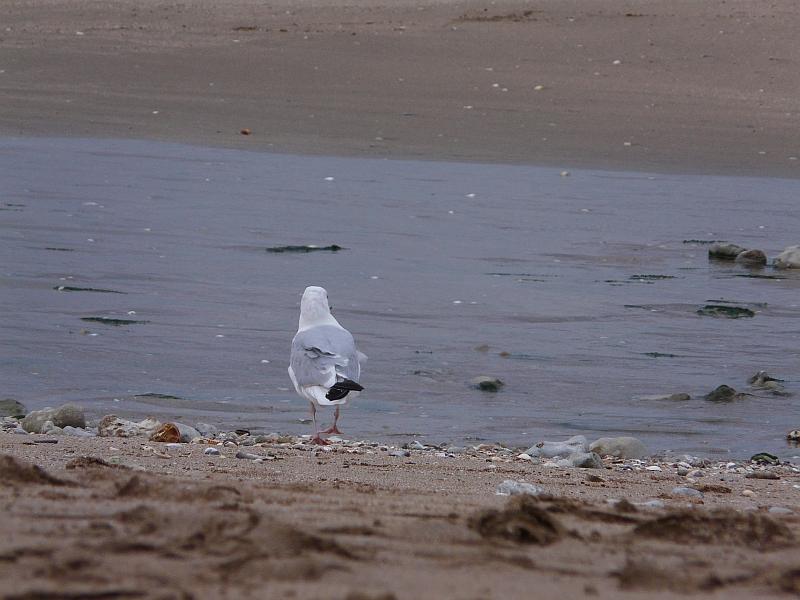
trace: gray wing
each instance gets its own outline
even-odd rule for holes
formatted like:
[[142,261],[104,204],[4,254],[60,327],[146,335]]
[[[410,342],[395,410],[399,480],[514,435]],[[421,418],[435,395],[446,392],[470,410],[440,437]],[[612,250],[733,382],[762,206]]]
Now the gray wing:
[[317,385],[329,388],[336,383],[337,379],[345,378],[358,382],[360,375],[359,355],[352,335],[344,329],[326,325],[298,332],[292,342],[290,365],[300,386]]

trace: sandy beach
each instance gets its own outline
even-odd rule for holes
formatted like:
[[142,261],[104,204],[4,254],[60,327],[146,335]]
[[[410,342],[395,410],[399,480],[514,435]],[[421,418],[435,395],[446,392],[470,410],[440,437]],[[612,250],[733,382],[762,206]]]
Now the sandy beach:
[[695,2],[544,0],[533,3],[460,1],[414,2],[260,2],[244,0],[170,2],[121,0],[113,3],[55,0],[9,0],[3,6],[0,76],[0,135],[142,138],[281,152],[499,162],[618,169],[797,177],[799,172],[800,54],[795,35],[800,27],[800,7],[788,0],[766,3],[751,0]]
[[[500,163],[679,173],[800,177],[800,45],[800,7],[795,2],[608,0],[376,2],[218,0],[159,1],[5,0],[0,13],[0,137],[131,138],[280,153]],[[339,442],[321,449],[293,436],[255,442],[246,435],[167,445],[140,437],[115,438],[13,433],[14,423],[0,434],[0,596],[9,600],[271,598],[359,600],[529,598],[671,598],[684,597],[767,598],[800,595],[800,467],[789,462],[769,465],[664,455],[640,460],[603,458],[602,468],[571,468],[518,456],[523,449],[481,443],[455,450],[446,446],[407,450],[370,442]],[[537,486],[533,494],[497,495],[505,480]],[[24,204],[9,203],[3,210],[23,212]]]
[[[512,598],[533,597],[670,598],[694,594],[728,598],[779,597],[800,592],[798,492],[800,475],[794,467],[729,466],[706,462],[691,477],[678,475],[678,466],[662,460],[632,461],[606,459],[604,469],[559,469],[517,458],[514,451],[491,445],[463,449],[456,454],[433,448],[405,452],[366,442],[337,443],[322,449],[297,438],[240,447],[235,443],[162,444],[142,438],[94,439],[0,433],[0,497],[2,504],[0,567],[4,598],[323,598],[361,600],[429,598]],[[500,496],[494,492],[506,480],[530,483],[543,490],[540,496]],[[688,485],[699,492],[688,497],[674,490]],[[203,454],[210,446],[219,450],[219,456]]]

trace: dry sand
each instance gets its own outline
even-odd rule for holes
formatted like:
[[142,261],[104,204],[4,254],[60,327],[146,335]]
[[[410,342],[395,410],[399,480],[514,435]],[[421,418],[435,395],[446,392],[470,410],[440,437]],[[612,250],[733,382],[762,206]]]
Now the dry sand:
[[[609,460],[605,470],[557,469],[499,457],[489,451],[445,457],[424,451],[411,451],[409,457],[394,457],[376,447],[336,448],[329,452],[278,444],[245,448],[249,453],[276,458],[262,462],[234,458],[237,447],[220,447],[221,456],[205,456],[201,444],[164,445],[139,438],[117,439],[0,434],[0,541],[0,573],[4,598],[330,598],[334,599],[507,598],[619,598],[682,597],[689,592],[728,598],[778,597],[800,593],[800,519],[798,512],[798,473],[787,467],[773,467],[780,480],[747,479],[743,474],[721,478],[711,466],[694,486],[706,490],[701,500],[674,496],[670,490],[688,481],[666,463],[660,472],[624,470]],[[496,486],[507,478],[541,485],[552,498],[495,496]],[[647,508],[638,503],[662,497],[663,508]],[[774,505],[791,509],[791,514],[769,513]],[[629,502],[613,505],[608,500],[624,498]],[[56,438],[57,444],[35,443]]]
[[800,53],[800,6],[792,0],[671,0],[539,0],[535,2],[424,0],[365,1],[157,0],[4,0],[0,33],[0,136],[134,137],[285,152],[424,158],[797,177],[800,169]]
[[[798,177],[800,95],[800,6],[791,1],[698,1],[543,0],[535,2],[304,2],[237,0],[166,2],[150,0],[3,0],[0,36],[0,136],[132,137],[274,151],[784,176]],[[651,597],[670,598],[693,592],[730,599],[800,594],[798,475],[786,469],[779,480],[718,481],[708,475],[703,503],[670,496],[672,487],[687,483],[665,464],[663,472],[603,470],[598,481],[587,481],[587,471],[550,469],[514,461],[493,463],[480,456],[439,457],[415,452],[410,458],[273,448],[276,460],[260,463],[235,459],[229,447],[221,457],[206,457],[198,444],[171,448],[135,440],[58,438],[58,444],[32,444],[34,437],[0,433],[0,578],[3,598],[333,598],[342,599]],[[508,500],[493,493],[504,478],[538,483],[555,496],[549,500]],[[612,507],[606,500],[625,497],[633,503],[663,496],[665,508]],[[769,506],[789,506],[794,514],[769,514]]]

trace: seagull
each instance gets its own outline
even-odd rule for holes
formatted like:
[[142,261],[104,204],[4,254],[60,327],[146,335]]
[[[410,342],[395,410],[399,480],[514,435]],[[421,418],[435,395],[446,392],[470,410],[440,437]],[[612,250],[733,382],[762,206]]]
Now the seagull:
[[[302,295],[298,330],[292,341],[288,372],[297,394],[310,402],[314,430],[313,443],[323,445],[330,444],[320,434],[341,434],[337,426],[341,405],[354,398],[364,389],[358,382],[360,378],[360,365],[368,357],[357,350],[353,335],[341,326],[331,313],[326,289],[309,285]],[[334,421],[331,427],[322,431],[318,430],[316,418],[317,407],[335,405]]]

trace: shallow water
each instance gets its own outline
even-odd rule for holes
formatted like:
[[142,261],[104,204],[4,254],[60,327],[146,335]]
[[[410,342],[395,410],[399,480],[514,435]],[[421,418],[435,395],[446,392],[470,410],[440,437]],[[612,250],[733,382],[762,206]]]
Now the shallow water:
[[[683,240],[728,240],[776,255],[785,245],[800,243],[800,181],[790,180],[576,171],[564,178],[554,169],[513,166],[286,156],[136,141],[0,139],[0,280],[2,396],[15,397],[33,408],[78,400],[94,414],[147,415],[263,431],[307,432],[308,406],[290,390],[286,366],[303,288],[311,283],[327,287],[338,320],[352,331],[369,360],[362,376],[367,391],[343,414],[342,427],[349,436],[399,441],[414,437],[428,442],[494,440],[520,445],[577,434],[639,436],[653,449],[738,457],[765,450],[785,456],[800,454],[783,440],[787,430],[800,427],[800,354],[800,273],[752,272],[731,263],[709,263],[706,246]],[[746,379],[760,368],[784,379],[794,398],[760,394],[729,404],[712,404],[701,397],[723,382],[747,392]],[[721,298],[757,310],[755,318],[721,319],[696,315],[696,309]],[[508,384],[497,395],[471,390],[467,382],[477,375],[495,375]],[[339,252],[267,253],[267,247],[306,244],[343,246]],[[690,402],[647,400],[641,396],[690,392]],[[82,319],[95,317],[144,322],[116,324]]]

